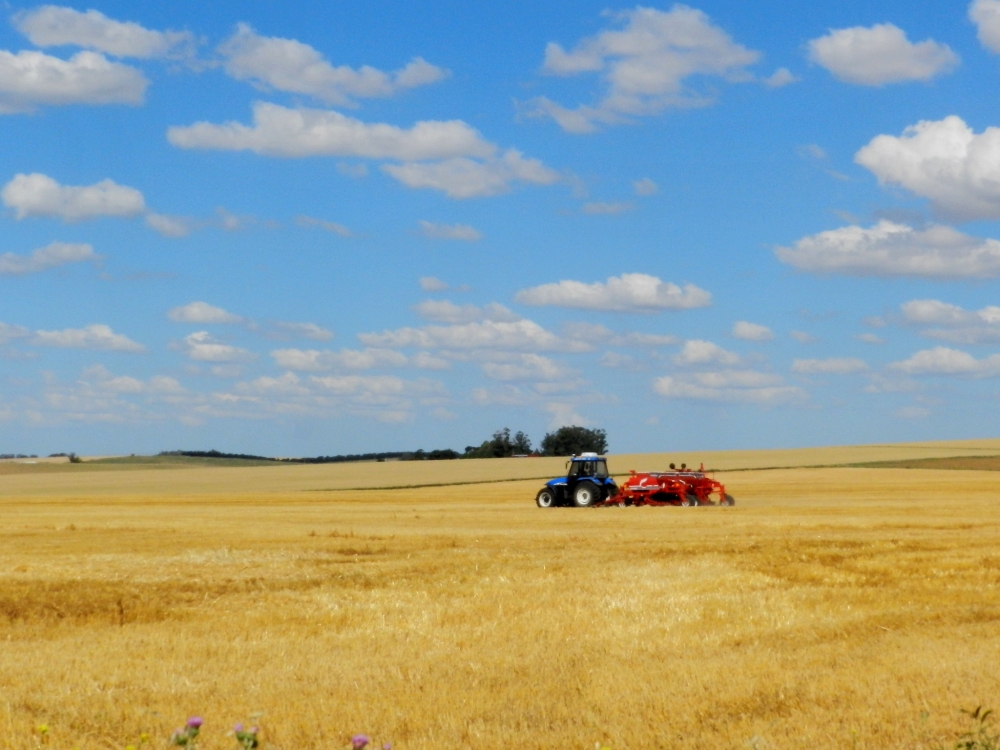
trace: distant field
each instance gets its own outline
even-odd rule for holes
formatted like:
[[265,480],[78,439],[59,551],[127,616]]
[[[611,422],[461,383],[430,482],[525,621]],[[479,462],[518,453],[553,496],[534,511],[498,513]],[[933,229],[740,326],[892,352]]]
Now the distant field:
[[[234,748],[230,725],[259,713],[266,741],[279,750],[343,747],[352,732],[365,731],[401,750],[440,748],[659,748],[930,748],[952,743],[965,726],[958,708],[1000,704],[1000,472],[973,470],[997,462],[1000,440],[922,445],[611,457],[614,473],[706,460],[738,500],[735,508],[536,509],[537,477],[558,474],[562,459],[253,467],[112,463],[0,468],[0,748],[38,750],[37,724],[51,727],[46,745],[57,750],[122,748],[149,731],[159,743],[190,714],[205,716],[203,750]],[[922,465],[940,458],[952,469],[801,468],[807,466],[892,461]]]

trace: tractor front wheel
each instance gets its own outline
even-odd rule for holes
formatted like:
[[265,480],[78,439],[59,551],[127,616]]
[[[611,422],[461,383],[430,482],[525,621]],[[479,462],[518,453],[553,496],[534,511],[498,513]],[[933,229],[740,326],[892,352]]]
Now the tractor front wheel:
[[600,501],[601,497],[600,491],[596,485],[591,482],[581,482],[575,489],[573,495],[573,499],[575,507],[588,507],[593,505]]
[[555,496],[551,489],[545,487],[536,495],[536,505],[541,508],[549,508],[555,506]]

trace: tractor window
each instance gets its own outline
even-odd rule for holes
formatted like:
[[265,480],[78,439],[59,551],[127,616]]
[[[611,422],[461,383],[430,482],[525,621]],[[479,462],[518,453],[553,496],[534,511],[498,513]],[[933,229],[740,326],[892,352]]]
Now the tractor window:
[[570,463],[567,475],[570,478],[574,478],[579,476],[580,474],[581,463],[573,461]]
[[602,461],[595,462],[595,470],[593,476],[599,479],[607,479],[609,476],[606,461]]

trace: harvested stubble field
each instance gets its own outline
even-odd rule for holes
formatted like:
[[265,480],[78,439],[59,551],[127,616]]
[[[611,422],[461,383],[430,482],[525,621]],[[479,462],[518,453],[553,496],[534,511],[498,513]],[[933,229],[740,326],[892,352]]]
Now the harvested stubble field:
[[[613,471],[661,468],[669,460],[707,461],[737,498],[736,508],[535,509],[532,499],[539,481],[499,479],[556,475],[563,462],[543,459],[315,466],[207,467],[164,464],[0,465],[0,748],[37,749],[39,723],[51,727],[44,744],[54,748],[121,748],[149,732],[157,745],[190,714],[204,715],[203,749],[235,747],[225,732],[235,722],[258,714],[266,744],[284,750],[343,747],[351,733],[365,731],[401,750],[427,748],[615,748],[930,748],[953,741],[965,727],[958,708],[1000,704],[1000,472],[949,469],[779,468],[797,466],[1000,454],[1000,440],[951,444],[611,458]],[[448,485],[392,490],[406,484]]]

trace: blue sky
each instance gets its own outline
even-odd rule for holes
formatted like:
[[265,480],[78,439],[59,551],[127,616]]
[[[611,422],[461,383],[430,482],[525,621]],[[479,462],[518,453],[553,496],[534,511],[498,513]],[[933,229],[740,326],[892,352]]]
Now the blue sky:
[[506,425],[540,438],[562,423],[604,427],[613,452],[784,446],[976,437],[994,434],[1000,403],[1000,101],[1000,0],[815,4],[717,1],[684,5],[406,3],[100,2],[85,6],[3,4],[0,43],[0,452],[147,452],[183,448],[294,455],[467,446]]

